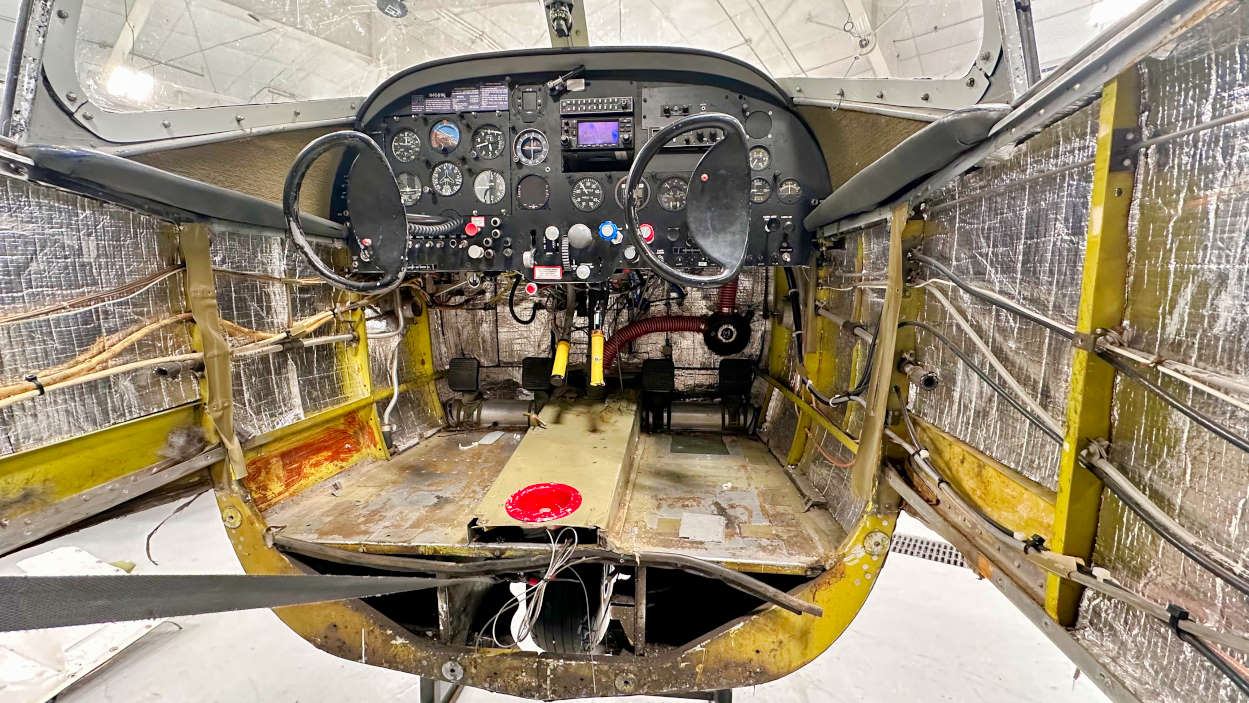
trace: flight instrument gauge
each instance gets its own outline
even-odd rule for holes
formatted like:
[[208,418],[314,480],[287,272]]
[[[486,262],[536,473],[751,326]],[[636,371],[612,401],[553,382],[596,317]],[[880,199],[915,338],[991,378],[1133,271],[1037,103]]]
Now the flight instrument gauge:
[[430,130],[429,137],[430,147],[446,155],[455,150],[461,140],[461,132],[459,127],[449,120],[443,119],[433,125]]
[[494,170],[485,170],[477,175],[473,184],[474,193],[480,202],[491,205],[499,203],[506,194],[506,183],[502,174]]
[[[633,204],[638,209],[645,207],[649,200],[650,195],[649,190],[649,186],[645,180],[640,180],[633,193]],[[625,208],[625,193],[627,176],[621,178],[616,185],[615,190],[615,198],[616,202],[621,208]]]
[[542,163],[546,159],[549,147],[547,138],[543,132],[535,129],[526,129],[517,136],[515,144],[515,152],[517,160],[523,165],[532,166]]
[[576,181],[571,190],[571,201],[578,210],[588,212],[595,210],[602,204],[604,197],[604,189],[602,183],[595,178],[585,177]]
[[474,133],[472,139],[472,148],[478,158],[485,160],[495,159],[503,153],[504,147],[504,135],[501,129],[492,125],[488,125],[478,128]]
[[793,204],[799,201],[802,196],[802,188],[798,180],[790,178],[780,182],[777,187],[777,194],[780,201],[786,204]]
[[770,153],[766,147],[760,146],[755,146],[750,149],[748,153],[748,162],[751,169],[758,171],[766,169],[770,164]]
[[750,201],[755,204],[760,204],[765,202],[770,198],[772,190],[771,184],[767,179],[761,178],[755,178],[751,180],[750,191]]
[[545,178],[533,174],[523,176],[517,184],[517,202],[523,209],[536,210],[545,207],[549,199],[549,185]]
[[661,183],[658,190],[657,198],[660,205],[664,210],[671,212],[679,211],[685,208],[687,197],[687,183],[685,177],[669,177]]
[[422,193],[422,185],[419,178],[415,174],[408,172],[401,172],[396,175],[396,181],[399,187],[402,204],[405,206],[410,206],[415,204],[420,200]]
[[463,183],[463,175],[459,168],[450,162],[443,162],[436,165],[431,172],[431,184],[434,191],[441,196],[451,196],[459,191]]
[[402,129],[393,136],[391,144],[391,151],[397,160],[404,163],[409,162],[416,158],[419,153],[421,146],[421,140],[415,131],[410,129]]

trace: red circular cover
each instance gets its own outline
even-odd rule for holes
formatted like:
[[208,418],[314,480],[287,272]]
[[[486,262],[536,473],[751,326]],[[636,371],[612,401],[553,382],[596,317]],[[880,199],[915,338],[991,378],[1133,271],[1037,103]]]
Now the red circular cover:
[[512,518],[526,522],[543,522],[564,517],[573,513],[580,507],[582,500],[580,492],[571,486],[559,483],[540,483],[527,486],[513,493],[505,503],[505,510]]

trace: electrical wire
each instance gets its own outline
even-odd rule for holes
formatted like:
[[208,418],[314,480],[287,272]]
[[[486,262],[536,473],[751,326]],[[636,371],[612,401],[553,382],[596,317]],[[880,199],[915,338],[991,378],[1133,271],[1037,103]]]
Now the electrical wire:
[[1041,418],[1034,414],[1009,392],[994,380],[961,349],[950,340],[934,328],[923,322],[906,320],[898,323],[899,328],[911,326],[922,330],[931,335],[943,344],[985,383],[1045,434],[1060,445],[1064,440],[1063,435]]
[[523,319],[516,313],[515,302],[516,292],[522,278],[518,275],[513,281],[508,298],[508,308],[512,318],[518,323],[522,325],[530,325],[535,321],[539,307],[536,303],[533,304],[528,319]]
[[[1118,353],[1112,351],[1118,345],[1112,345],[1102,348],[1094,348],[1093,353],[1139,384],[1199,425],[1245,452],[1249,452],[1249,440],[1224,426],[1148,379],[1117,357]],[[1075,340],[1076,330],[995,293],[981,289],[963,280],[940,262],[921,254],[912,252],[908,255],[916,261],[929,265],[970,295],[1015,314],[1039,325],[1069,340]],[[1243,404],[1188,377],[1183,377],[1183,381],[1239,406]]]
[[[1136,514],[1157,534],[1183,554],[1241,592],[1249,595],[1249,577],[1236,563],[1186,529],[1177,521],[1165,513],[1104,457],[1090,456],[1087,451],[1080,457],[1082,463],[1098,476],[1113,495]],[[1002,387],[994,381],[961,350],[939,332],[925,323],[913,321],[901,321],[898,327],[913,326],[922,329],[939,340],[997,393],[1053,440],[1061,444],[1065,440],[1060,433],[1046,425],[1043,420],[1032,413]]]

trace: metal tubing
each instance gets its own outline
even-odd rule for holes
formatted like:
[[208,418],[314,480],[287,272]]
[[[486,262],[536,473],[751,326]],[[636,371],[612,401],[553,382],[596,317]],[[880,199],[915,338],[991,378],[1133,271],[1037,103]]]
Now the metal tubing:
[[1243,593],[1249,596],[1249,574],[1242,567],[1222,553],[1214,546],[1194,534],[1162,510],[1112,464],[1101,455],[1100,447],[1093,445],[1080,455],[1081,462],[1106,485],[1121,502],[1135,513],[1161,537],[1185,555]]

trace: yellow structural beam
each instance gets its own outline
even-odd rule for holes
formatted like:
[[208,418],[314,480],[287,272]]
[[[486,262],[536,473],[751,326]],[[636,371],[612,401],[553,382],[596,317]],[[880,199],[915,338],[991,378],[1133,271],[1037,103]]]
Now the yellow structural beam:
[[171,431],[196,427],[199,421],[198,404],[181,406],[49,445],[22,452],[0,459],[0,520],[12,522],[75,496],[87,490],[167,460],[162,454]]
[[[1077,322],[1077,344],[1073,347],[1072,371],[1067,409],[1067,427],[1060,461],[1052,546],[1053,551],[1087,559],[1091,554],[1100,504],[1102,484],[1080,464],[1078,456],[1090,439],[1109,436],[1114,369],[1090,351],[1087,342],[1096,330],[1114,328],[1121,324],[1125,301],[1125,283],[1129,242],[1128,221],[1134,181],[1135,149],[1125,148],[1139,141],[1139,77],[1134,67],[1109,82],[1103,88],[1100,108],[1097,146],[1080,304]],[[1075,623],[1081,589],[1074,583],[1049,575],[1046,586],[1046,612],[1063,626]]]

